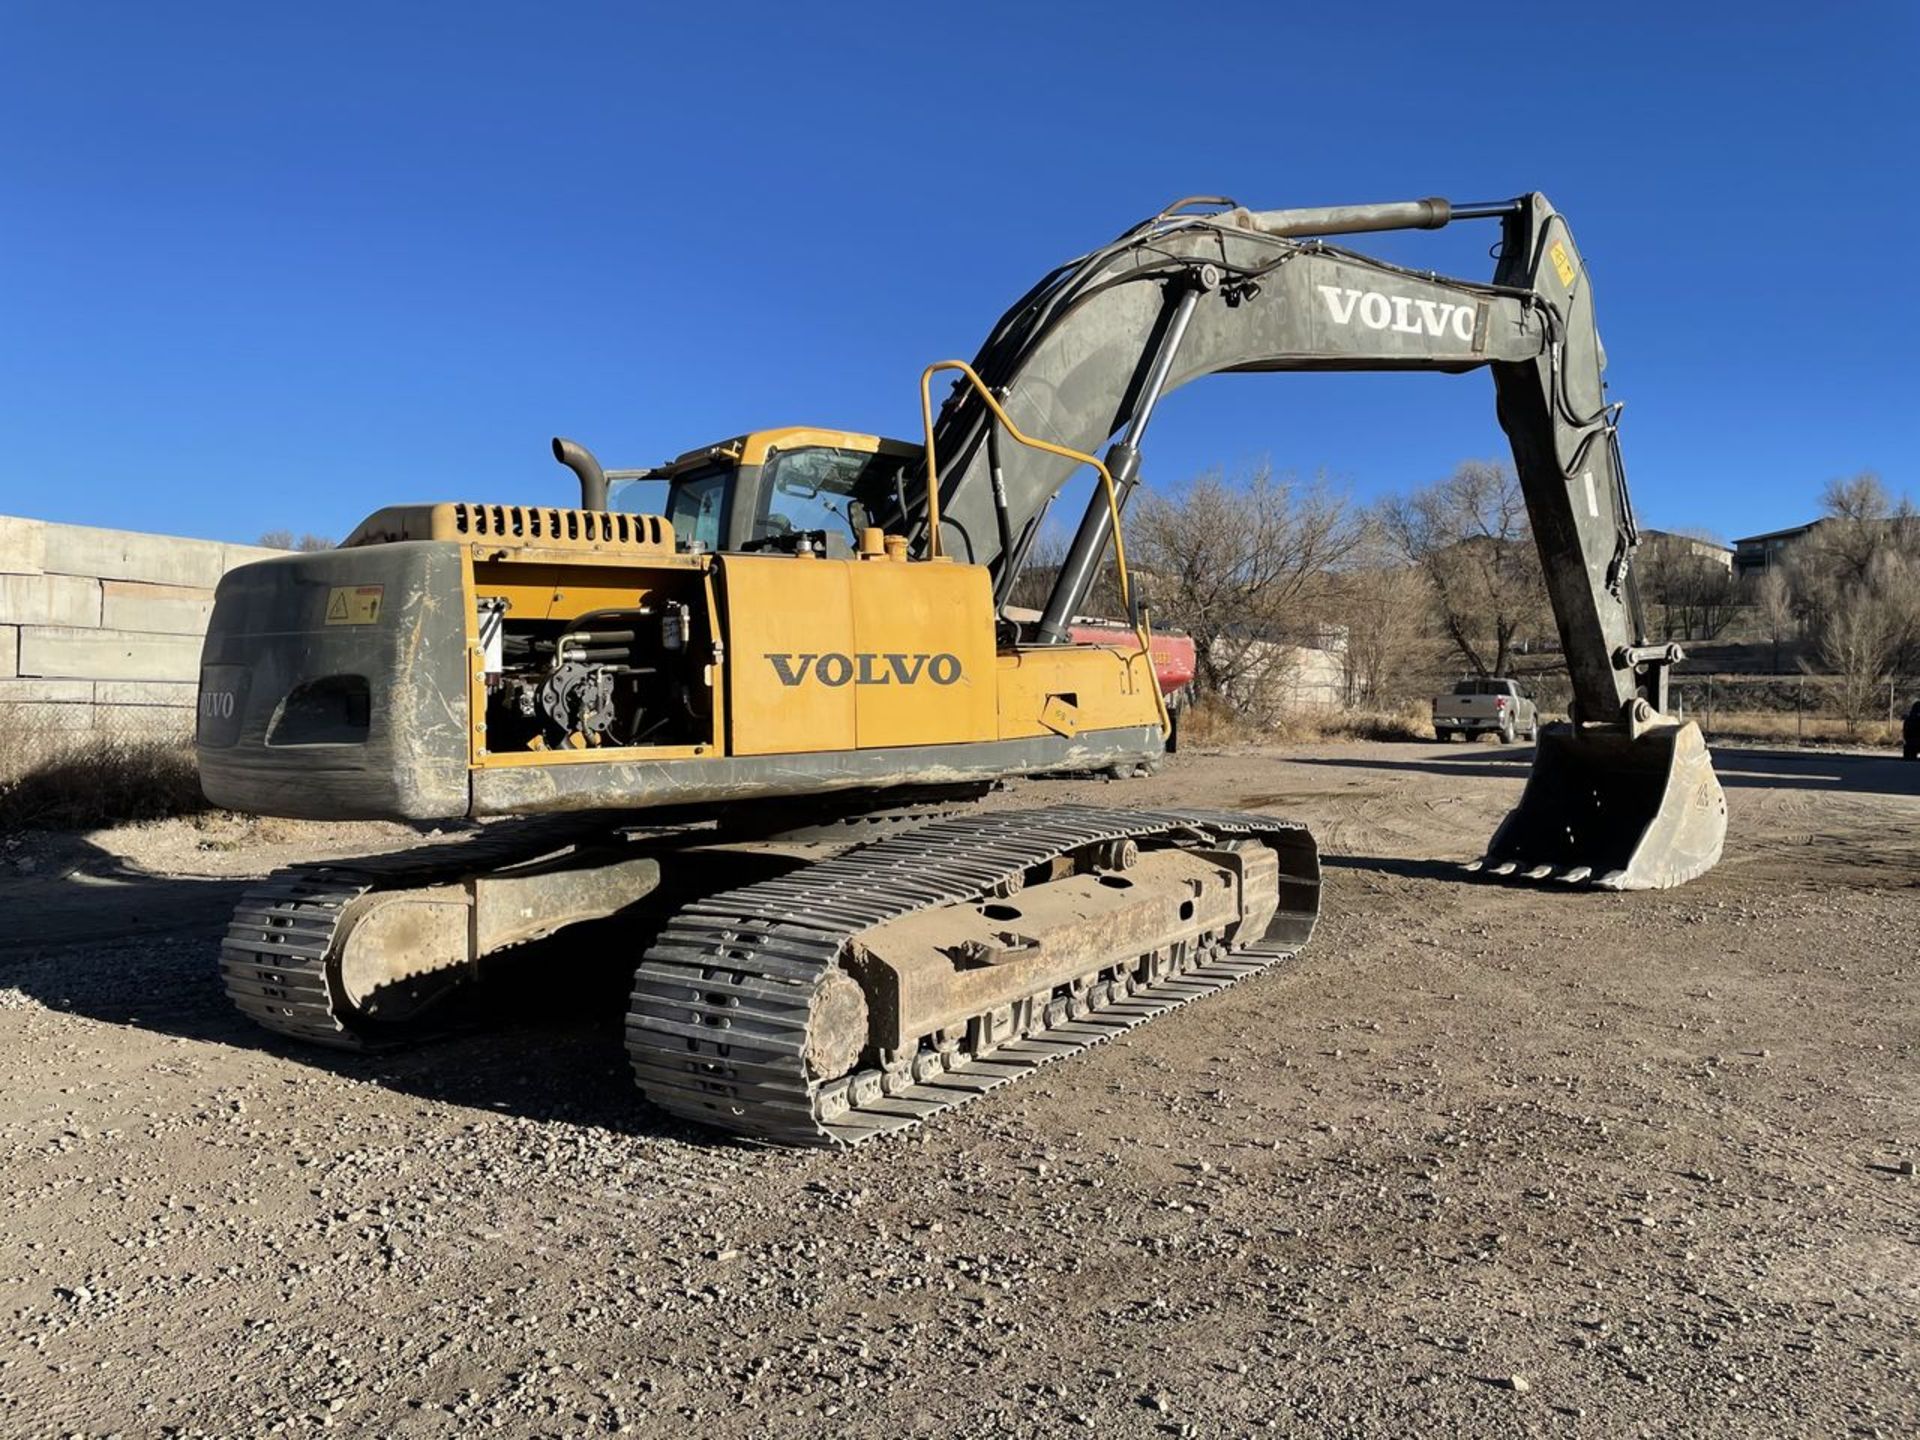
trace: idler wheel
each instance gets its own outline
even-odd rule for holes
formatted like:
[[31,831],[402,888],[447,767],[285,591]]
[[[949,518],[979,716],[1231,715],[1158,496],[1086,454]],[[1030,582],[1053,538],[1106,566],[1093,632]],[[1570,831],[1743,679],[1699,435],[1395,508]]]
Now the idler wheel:
[[809,1073],[818,1080],[833,1080],[854,1068],[866,1046],[869,1030],[869,1014],[866,996],[852,976],[837,968],[823,976],[814,992],[809,1013],[805,1053]]

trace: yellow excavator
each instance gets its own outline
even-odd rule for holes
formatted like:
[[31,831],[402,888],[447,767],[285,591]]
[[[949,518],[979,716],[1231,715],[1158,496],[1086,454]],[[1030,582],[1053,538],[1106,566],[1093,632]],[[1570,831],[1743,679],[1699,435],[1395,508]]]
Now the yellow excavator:
[[[755,431],[646,470],[605,470],[582,445],[553,442],[581,486],[578,507],[440,502],[379,510],[338,548],[238,568],[221,583],[204,651],[196,748],[208,798],[241,811],[319,819],[495,819],[460,841],[276,872],[241,899],[221,948],[225,986],[241,1010],[276,1033],[346,1048],[405,1044],[500,952],[583,922],[643,911],[655,917],[635,968],[626,1035],[634,1075],[649,1101],[700,1123],[786,1144],[848,1144],[903,1128],[1266,967],[1306,942],[1318,913],[1318,851],[1303,826],[1263,814],[1064,806],[992,812],[973,803],[1005,777],[1150,766],[1170,733],[1144,608],[1129,590],[1121,523],[1156,406],[1177,386],[1219,371],[1490,369],[1529,509],[1576,698],[1570,723],[1543,731],[1526,794],[1473,868],[1489,876],[1626,890],[1679,884],[1716,863],[1725,831],[1725,803],[1697,728],[1666,714],[1666,678],[1678,648],[1648,642],[1634,586],[1635,534],[1585,270],[1564,219],[1537,194],[1465,207],[1438,200],[1263,212],[1215,199],[1185,199],[1049,274],[1003,316],[971,363],[940,361],[921,375],[921,437],[914,443],[812,427]],[[1492,282],[1445,279],[1355,254],[1330,237],[1475,219],[1502,226]],[[1098,481],[1041,611],[1013,609],[1009,598],[1056,496],[1084,468]],[[1112,550],[1127,624],[1088,634],[1077,614]]]

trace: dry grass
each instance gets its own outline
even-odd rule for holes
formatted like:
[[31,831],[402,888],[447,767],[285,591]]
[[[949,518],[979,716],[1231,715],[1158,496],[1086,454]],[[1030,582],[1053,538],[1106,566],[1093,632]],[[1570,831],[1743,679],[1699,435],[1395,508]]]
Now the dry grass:
[[1182,744],[1213,746],[1250,743],[1258,738],[1258,731],[1241,717],[1232,707],[1210,695],[1192,702],[1181,711],[1179,719],[1179,738]]
[[1211,746],[1264,743],[1302,744],[1341,739],[1384,741],[1406,741],[1434,739],[1425,705],[1412,705],[1393,710],[1299,710],[1263,722],[1243,716],[1217,698],[1210,697],[1194,703],[1181,718],[1182,742]]
[[1862,724],[1856,733],[1849,736],[1844,721],[1836,717],[1810,714],[1798,718],[1791,712],[1765,711],[1730,711],[1717,709],[1710,714],[1703,709],[1688,716],[1699,723],[1709,740],[1755,741],[1772,744],[1804,742],[1826,745],[1845,744],[1873,747],[1899,747],[1900,727],[1881,721]]
[[10,738],[0,765],[0,831],[31,829],[84,829],[130,821],[151,820],[206,810],[191,741],[185,738],[82,730],[71,731],[16,729],[0,718],[0,727]]
[[1434,739],[1428,707],[1421,705],[1392,710],[1364,709],[1324,712],[1305,712],[1288,718],[1285,724],[1285,738],[1292,741],[1347,739],[1375,741],[1413,741]]
[[1320,717],[1319,736],[1325,739],[1433,739],[1432,718],[1424,704],[1393,710],[1351,710]]
[[[1214,697],[1195,702],[1181,718],[1181,741],[1206,747],[1267,743],[1301,744],[1332,740],[1419,741],[1435,739],[1427,705],[1417,703],[1394,710],[1304,711],[1287,714],[1265,724],[1242,715]],[[1833,716],[1808,714],[1798,718],[1790,711],[1715,709],[1710,718],[1705,710],[1692,711],[1687,717],[1698,722],[1709,740],[1777,745],[1808,744],[1898,748],[1901,742],[1901,725],[1877,721],[1863,724],[1850,736],[1842,719]],[[1565,718],[1543,712],[1542,724]]]

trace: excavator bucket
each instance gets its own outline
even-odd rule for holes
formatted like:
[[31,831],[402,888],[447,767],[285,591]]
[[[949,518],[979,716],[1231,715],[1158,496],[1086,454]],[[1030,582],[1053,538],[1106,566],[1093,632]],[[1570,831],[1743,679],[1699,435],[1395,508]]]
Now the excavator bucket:
[[1495,877],[1586,884],[1614,891],[1665,888],[1683,884],[1713,867],[1720,860],[1726,828],[1726,801],[1697,724],[1687,721],[1655,724],[1632,734],[1624,727],[1555,725],[1541,731],[1535,762],[1519,805],[1502,821],[1483,860],[1472,862],[1467,869]]

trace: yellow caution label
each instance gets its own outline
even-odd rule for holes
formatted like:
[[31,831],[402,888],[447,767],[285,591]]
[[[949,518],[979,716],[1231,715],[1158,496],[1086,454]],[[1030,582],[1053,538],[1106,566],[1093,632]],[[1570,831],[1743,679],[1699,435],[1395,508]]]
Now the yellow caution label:
[[1570,287],[1574,283],[1575,267],[1563,243],[1557,241],[1550,247],[1549,257],[1562,284]]
[[326,625],[362,625],[375,623],[378,619],[384,587],[380,585],[330,588],[325,615]]
[[1043,707],[1039,721],[1043,726],[1059,735],[1071,738],[1078,733],[1080,726],[1077,706],[1068,702],[1061,695],[1049,695]]

